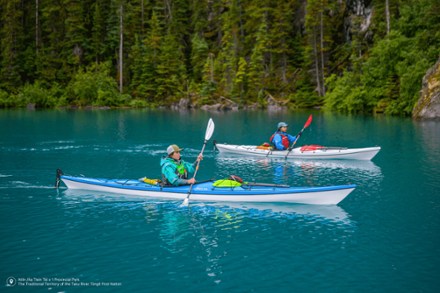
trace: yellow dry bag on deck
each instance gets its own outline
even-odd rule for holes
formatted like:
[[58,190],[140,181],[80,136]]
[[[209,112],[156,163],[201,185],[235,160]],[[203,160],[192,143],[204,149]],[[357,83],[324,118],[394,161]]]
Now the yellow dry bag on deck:
[[153,185],[157,185],[161,183],[162,181],[159,179],[150,179],[146,177],[142,177],[144,178],[141,178],[138,180],[148,184]]
[[230,188],[239,187],[242,185],[241,183],[234,180],[228,179],[219,179],[221,180],[216,180],[213,184],[214,187],[225,188]]

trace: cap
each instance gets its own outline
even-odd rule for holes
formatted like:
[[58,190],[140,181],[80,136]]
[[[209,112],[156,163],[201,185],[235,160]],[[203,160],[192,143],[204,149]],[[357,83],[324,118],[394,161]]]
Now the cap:
[[284,122],[279,122],[278,125],[278,129],[282,127],[288,127],[288,124]]
[[170,155],[175,152],[179,152],[183,150],[184,149],[181,149],[175,144],[168,146],[167,151],[168,155]]

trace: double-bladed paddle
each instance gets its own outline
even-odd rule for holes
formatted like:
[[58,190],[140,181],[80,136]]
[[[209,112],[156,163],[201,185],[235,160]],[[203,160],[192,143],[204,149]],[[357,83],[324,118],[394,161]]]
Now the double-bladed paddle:
[[285,157],[286,160],[288,156],[292,150],[294,146],[302,134],[305,129],[311,124],[312,120],[312,115],[311,113],[307,120],[302,129],[298,134],[295,139],[291,146],[288,148],[288,152]]
[[[205,147],[207,143],[211,137],[214,131],[215,125],[212,119],[213,118],[210,118],[206,129],[203,147],[202,146],[201,154],[203,154]],[[189,202],[189,198],[191,194],[194,183],[192,183],[189,189],[188,193],[181,206],[188,206]],[[200,161],[201,160],[197,160],[197,162],[193,178],[195,178],[199,167]]]

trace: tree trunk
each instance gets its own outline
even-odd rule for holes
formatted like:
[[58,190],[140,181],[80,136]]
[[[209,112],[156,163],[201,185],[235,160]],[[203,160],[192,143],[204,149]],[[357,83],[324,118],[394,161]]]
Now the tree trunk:
[[214,83],[214,55],[213,53],[209,53],[210,69],[210,82],[213,83]]
[[38,57],[39,45],[39,0],[36,0],[35,3],[36,4],[35,15],[36,19],[35,24],[35,38],[36,54]]
[[389,0],[386,0],[385,3],[386,18],[387,30],[387,35],[389,35],[390,31],[390,19],[389,4]]
[[320,92],[322,97],[323,96],[325,95],[325,88],[324,81],[325,77],[324,70],[324,31],[323,18],[323,14],[321,10],[320,15],[320,45],[321,65],[321,80],[322,82]]
[[287,57],[285,53],[283,53],[282,56],[281,61],[282,59],[282,70],[281,68],[282,80],[285,85],[288,81],[287,80]]
[[314,55],[315,71],[315,75],[317,87],[318,95],[321,96],[321,84],[320,79],[319,60],[318,51],[317,47],[316,28],[314,28],[313,33],[313,51]]
[[123,91],[123,4],[121,4],[120,9],[120,37],[119,56],[119,77],[120,93],[124,92]]
[[144,18],[144,0],[141,0],[141,36],[143,39],[144,33],[144,27],[145,23]]

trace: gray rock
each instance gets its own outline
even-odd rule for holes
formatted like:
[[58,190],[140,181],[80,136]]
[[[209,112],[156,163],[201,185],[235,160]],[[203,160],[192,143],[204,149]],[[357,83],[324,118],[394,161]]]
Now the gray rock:
[[422,82],[422,86],[421,95],[416,105],[413,110],[412,117],[415,119],[440,119],[440,58],[435,65],[429,70],[424,77]]

